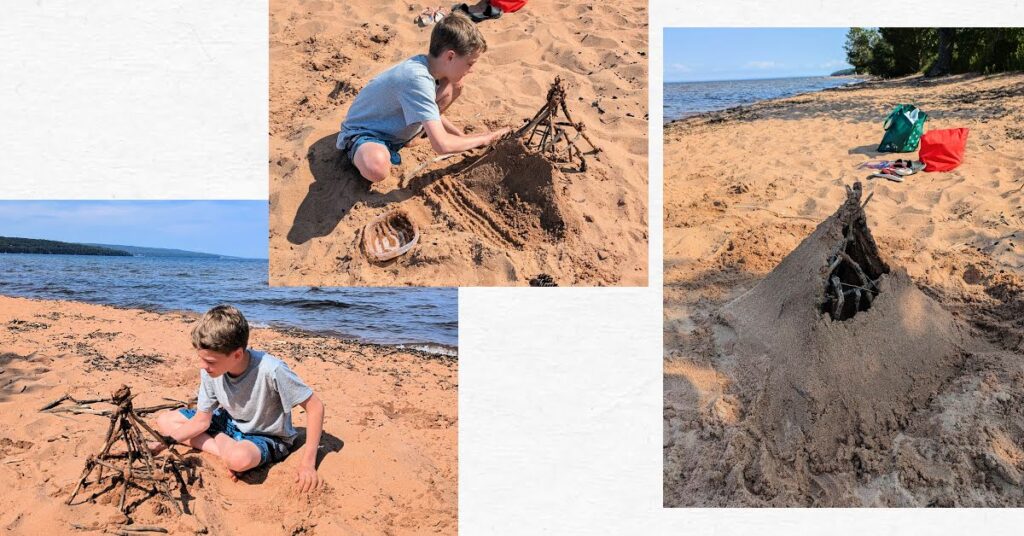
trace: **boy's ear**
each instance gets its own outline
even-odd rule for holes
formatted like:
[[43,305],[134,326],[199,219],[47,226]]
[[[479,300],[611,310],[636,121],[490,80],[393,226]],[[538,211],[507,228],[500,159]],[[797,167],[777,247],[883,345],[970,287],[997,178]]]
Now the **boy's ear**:
[[245,349],[240,347],[235,349],[235,350],[231,352],[230,357],[233,359],[239,359],[243,356],[244,350]]
[[454,59],[457,54],[453,49],[447,49],[443,54],[443,58],[448,61],[450,61],[454,60]]

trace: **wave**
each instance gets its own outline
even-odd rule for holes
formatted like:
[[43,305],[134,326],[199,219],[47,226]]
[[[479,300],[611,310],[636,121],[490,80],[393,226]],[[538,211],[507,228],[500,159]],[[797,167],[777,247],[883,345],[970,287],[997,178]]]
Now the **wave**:
[[258,298],[254,299],[239,300],[239,303],[253,305],[267,305],[285,307],[291,307],[304,310],[327,310],[340,309],[361,308],[366,306],[352,304],[347,302],[325,299],[276,298]]

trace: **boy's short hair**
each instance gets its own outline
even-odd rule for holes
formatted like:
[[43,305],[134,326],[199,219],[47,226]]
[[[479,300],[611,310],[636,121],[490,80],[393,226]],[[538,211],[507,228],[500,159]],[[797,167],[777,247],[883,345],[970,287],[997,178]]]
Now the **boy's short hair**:
[[245,318],[238,309],[230,305],[218,305],[209,310],[198,322],[192,330],[192,345],[198,350],[209,350],[219,353],[228,354],[239,348],[247,348],[249,333],[249,327]]
[[465,13],[457,11],[446,16],[434,26],[431,35],[429,49],[430,55],[436,58],[440,56],[444,50],[451,49],[461,56],[465,56],[477,52],[485,52],[487,48],[486,41],[475,25]]

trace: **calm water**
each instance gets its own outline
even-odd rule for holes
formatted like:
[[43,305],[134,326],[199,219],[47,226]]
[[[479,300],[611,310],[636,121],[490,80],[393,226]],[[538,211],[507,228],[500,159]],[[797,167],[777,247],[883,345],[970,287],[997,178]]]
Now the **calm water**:
[[779,98],[857,83],[863,80],[854,78],[822,76],[816,77],[782,78],[776,79],[701,82],[678,82],[666,83],[664,87],[664,118],[666,122],[705,112],[719,110],[769,99]]
[[0,295],[77,301],[157,311],[187,310],[201,313],[220,303],[230,303],[239,308],[253,325],[295,328],[382,344],[401,344],[448,354],[457,346],[457,289],[448,289],[278,288],[267,287],[267,260],[0,254]]

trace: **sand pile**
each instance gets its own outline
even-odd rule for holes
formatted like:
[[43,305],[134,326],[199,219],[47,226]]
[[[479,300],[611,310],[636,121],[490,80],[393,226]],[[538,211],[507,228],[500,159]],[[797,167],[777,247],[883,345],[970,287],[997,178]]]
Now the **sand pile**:
[[[874,245],[862,206],[860,184],[856,184],[839,210],[820,225],[759,284],[724,308],[721,317],[730,329],[719,329],[718,344],[735,354],[738,377],[747,385],[749,414],[745,424],[764,440],[766,455],[738,462],[752,465],[737,484],[769,496],[783,491],[774,481],[778,463],[798,472],[871,472],[884,466],[894,433],[906,426],[912,410],[925,406],[934,392],[955,374],[962,362],[962,332],[952,316],[917,288],[902,269],[889,271]],[[843,284],[851,296],[863,292],[859,311],[848,298],[845,312],[826,297],[831,280],[850,279],[861,264],[870,275],[869,288]],[[841,250],[851,263],[833,261]],[[833,320],[833,309],[850,316]],[[799,489],[796,493],[811,493],[810,489]]]
[[541,155],[527,150],[519,139],[505,139],[464,172],[438,180],[424,190],[424,196],[436,217],[445,219],[452,227],[474,234],[498,248],[523,249],[544,241],[559,242],[566,236],[566,220],[563,214],[563,200],[554,187],[556,178],[561,174],[554,164]]
[[[585,173],[575,151],[571,163],[553,159],[556,171],[549,173],[544,164],[515,152],[494,154],[502,161],[479,165],[502,176],[497,187],[471,187],[456,181],[486,178],[472,173],[458,179],[461,157],[432,163],[436,155],[426,142],[401,150],[403,161],[390,178],[370,187],[334,148],[338,128],[357,92],[375,75],[399,61],[426,50],[431,27],[418,27],[413,21],[423,4],[384,4],[368,1],[303,3],[279,0],[270,3],[270,284],[274,285],[352,286],[357,285],[523,285],[545,273],[558,285],[644,285],[647,280],[647,3],[640,1],[595,5],[536,2],[519,11],[478,25],[490,45],[465,83],[465,91],[444,115],[469,134],[523,125],[536,114],[554,77],[563,80],[572,122],[585,123],[587,136],[603,151],[587,158]],[[416,222],[422,236],[411,252],[385,263],[371,262],[361,252],[359,231],[374,219],[394,209],[402,209]],[[515,184],[515,165],[541,176]],[[588,151],[592,148],[580,138],[576,150]],[[546,183],[535,188],[533,179]]]

